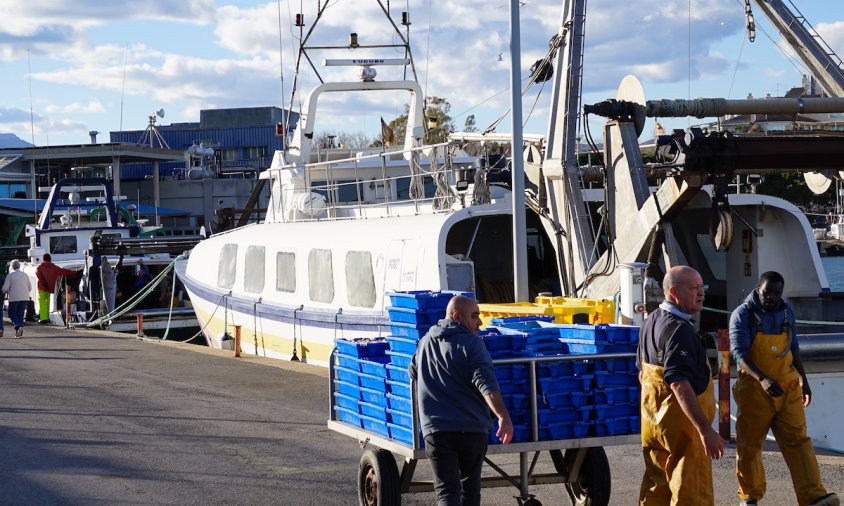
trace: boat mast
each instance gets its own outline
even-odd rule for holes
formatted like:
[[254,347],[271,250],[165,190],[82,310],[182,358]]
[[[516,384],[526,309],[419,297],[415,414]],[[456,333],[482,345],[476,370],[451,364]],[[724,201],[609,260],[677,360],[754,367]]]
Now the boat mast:
[[522,117],[521,87],[520,26],[519,0],[510,0],[510,7],[510,88],[511,94],[512,128],[511,148],[512,186],[513,243],[514,291],[515,302],[528,301],[529,297],[528,288],[527,253],[525,204],[525,188],[524,177]]

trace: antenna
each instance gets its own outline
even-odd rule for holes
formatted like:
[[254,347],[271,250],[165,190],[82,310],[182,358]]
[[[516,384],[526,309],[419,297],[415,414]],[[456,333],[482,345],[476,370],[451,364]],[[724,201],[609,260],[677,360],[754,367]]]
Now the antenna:
[[149,124],[143,133],[138,143],[144,145],[148,144],[150,148],[153,148],[156,141],[158,142],[160,148],[165,149],[170,149],[169,145],[161,135],[156,125],[156,116],[163,119],[165,116],[165,112],[163,108],[160,109],[151,113],[148,117]]

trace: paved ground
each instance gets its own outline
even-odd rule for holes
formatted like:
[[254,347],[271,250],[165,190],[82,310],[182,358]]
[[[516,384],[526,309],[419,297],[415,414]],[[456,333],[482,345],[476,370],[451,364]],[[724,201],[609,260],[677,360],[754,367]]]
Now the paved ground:
[[[327,370],[310,366],[255,358],[234,359],[231,354],[192,345],[135,340],[132,336],[103,332],[37,327],[27,327],[24,339],[0,338],[0,504],[124,505],[257,504],[347,505],[356,503],[355,475],[361,451],[355,440],[327,429],[328,403]],[[640,451],[636,445],[607,448],[613,474],[611,505],[635,505],[642,468]],[[765,455],[770,490],[765,505],[795,505],[790,481],[779,454],[773,450]],[[730,448],[726,458],[715,464],[717,505],[735,504],[734,450]],[[827,485],[844,491],[844,455],[821,455],[822,475]],[[547,485],[531,489],[544,504],[568,504],[561,485]],[[484,505],[513,505],[515,488],[485,489]],[[403,504],[433,504],[430,492],[403,496]],[[514,454],[495,457],[508,472],[517,473],[519,459]],[[430,478],[427,462],[420,463],[416,479]],[[543,456],[539,467],[550,473],[550,460]]]

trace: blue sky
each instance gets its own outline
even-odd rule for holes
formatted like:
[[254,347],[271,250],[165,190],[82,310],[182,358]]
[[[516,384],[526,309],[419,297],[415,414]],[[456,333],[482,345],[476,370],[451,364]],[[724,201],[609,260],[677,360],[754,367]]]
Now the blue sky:
[[[111,130],[145,129],[150,113],[163,107],[167,113],[160,123],[198,121],[201,108],[287,105],[293,64],[292,15],[303,10],[307,24],[313,21],[316,1],[283,2],[192,0],[115,0],[106,4],[77,0],[0,0],[5,22],[0,27],[0,133],[12,133],[39,146],[89,143],[88,130],[98,130],[103,143]],[[776,47],[783,42],[756,8],[757,42],[750,44],[744,34],[744,0],[632,1],[590,0],[587,12],[584,103],[612,97],[623,75],[634,73],[643,83],[647,98],[729,97],[779,95],[800,84],[803,71]],[[421,83],[428,94],[447,98],[456,127],[462,128],[467,114],[475,114],[479,127],[485,127],[509,107],[508,1],[470,0],[457,1],[393,0],[396,18],[409,6],[412,24],[411,40]],[[390,41],[376,1],[338,0],[332,3],[313,43],[339,43],[355,30],[364,44]],[[356,96],[326,102],[329,119],[320,119],[316,130],[362,132],[371,137],[378,136],[380,116],[388,120],[403,112],[404,96],[382,97],[376,101]],[[549,38],[559,29],[561,1],[527,0],[522,7],[522,76],[526,78],[532,63],[544,54]],[[844,1],[793,0],[794,4],[839,55],[844,54]],[[547,85],[537,99],[538,88],[524,97],[526,132],[545,133],[550,89]],[[667,128],[688,126],[689,120],[663,121]],[[348,56],[397,56],[360,50]],[[300,89],[308,89],[317,81],[305,74]],[[331,79],[348,69],[324,72]],[[648,124],[642,138],[652,136],[653,126]],[[497,130],[510,131],[509,118]],[[284,100],[279,65],[284,67]],[[389,79],[393,70],[384,69],[379,75]],[[279,53],[279,24],[281,29],[281,59]]]

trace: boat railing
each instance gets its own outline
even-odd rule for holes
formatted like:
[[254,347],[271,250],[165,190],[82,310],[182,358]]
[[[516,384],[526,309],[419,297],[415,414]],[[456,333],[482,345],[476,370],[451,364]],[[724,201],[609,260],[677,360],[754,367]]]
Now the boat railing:
[[[365,215],[368,210],[375,209],[383,210],[382,214],[390,215],[399,212],[406,214],[411,205],[414,214],[450,212],[455,202],[465,203],[465,192],[469,186],[467,180],[471,175],[478,158],[462,154],[462,143],[452,141],[406,149],[385,151],[341,159],[308,163],[303,175],[304,186],[301,179],[293,182],[282,179],[282,190],[296,187],[295,193],[308,195],[319,194],[325,201],[316,203],[313,198],[304,199],[304,207],[299,209],[306,217],[296,217],[297,221],[325,219],[348,219]],[[275,170],[273,177],[280,178],[280,172],[293,167],[287,165]]]

